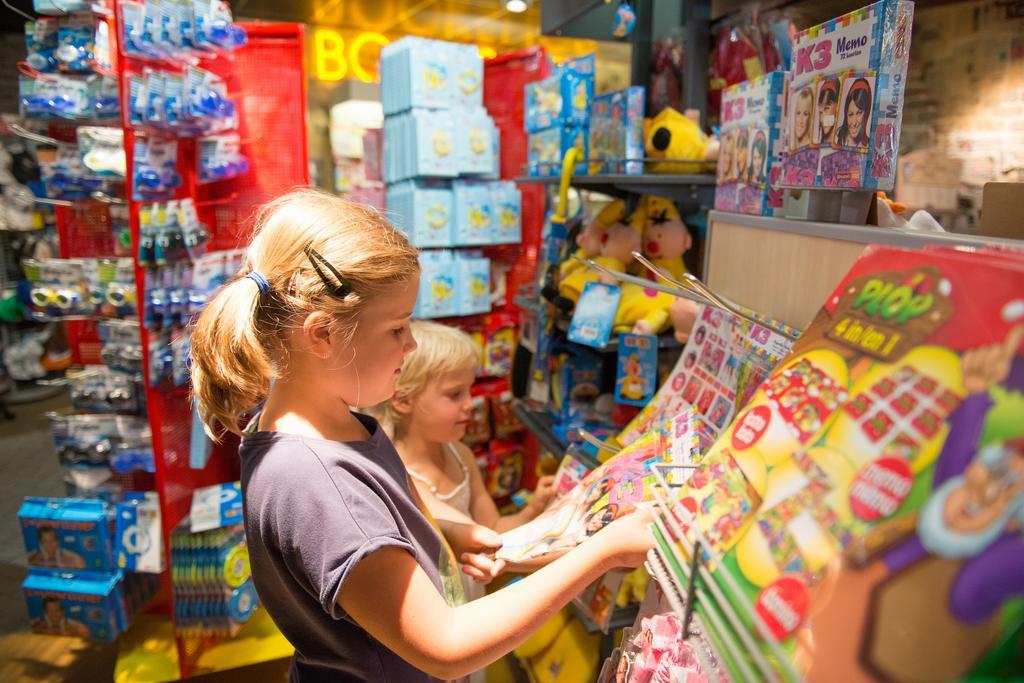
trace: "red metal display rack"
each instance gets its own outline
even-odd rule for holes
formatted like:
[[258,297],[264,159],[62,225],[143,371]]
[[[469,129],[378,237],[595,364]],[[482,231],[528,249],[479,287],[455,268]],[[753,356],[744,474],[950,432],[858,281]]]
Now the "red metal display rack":
[[[183,181],[174,198],[194,197],[200,219],[208,228],[211,236],[210,249],[223,250],[245,245],[253,211],[263,202],[292,188],[309,184],[306,118],[306,77],[304,61],[304,25],[293,23],[242,23],[249,36],[247,45],[233,52],[204,58],[199,65],[223,78],[239,115],[242,153],[249,159],[249,173],[233,179],[205,184],[197,183],[196,139],[179,138],[178,171]],[[143,353],[147,410],[150,423],[156,471],[151,486],[159,493],[166,555],[170,559],[170,534],[188,513],[194,489],[238,479],[237,439],[226,438],[216,445],[204,469],[191,469],[189,459],[192,411],[189,387],[149,386],[149,353]],[[85,200],[56,209],[62,258],[113,256],[113,235],[104,202]],[[122,123],[129,170],[139,133],[128,123],[127,76],[149,67],[168,70],[169,64],[128,55],[118,48],[115,67],[120,82]],[[144,319],[146,269],[138,264],[140,202],[132,199],[132,173],[128,171],[124,200],[128,205],[140,322]],[[68,322],[74,362],[84,364],[99,363],[99,342],[94,321]],[[177,637],[180,675],[186,678],[206,642],[187,642]],[[169,571],[162,576],[161,598],[151,607],[155,612],[172,615]],[[52,125],[50,132],[57,139],[74,141],[74,126]],[[149,349],[150,333],[143,326],[141,333],[143,348]],[[111,35],[120,35],[117,16],[111,16]]]

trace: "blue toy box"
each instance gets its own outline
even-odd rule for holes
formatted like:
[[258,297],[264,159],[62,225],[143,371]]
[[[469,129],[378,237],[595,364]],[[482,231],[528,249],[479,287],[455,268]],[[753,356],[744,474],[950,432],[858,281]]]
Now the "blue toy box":
[[456,287],[457,299],[456,308],[458,315],[468,315],[489,312],[491,307],[490,294],[490,260],[480,254],[466,253],[456,253]]
[[395,225],[404,231],[414,246],[421,248],[451,246],[453,237],[453,200],[452,189],[447,183],[418,181],[409,180],[389,186],[387,193],[387,205],[390,218]]
[[87,499],[26,497],[19,511],[28,564],[37,567],[74,570],[110,571],[115,569],[113,554],[111,509],[102,501]]
[[521,194],[514,181],[501,181],[492,184],[492,203],[495,214],[492,230],[493,244],[516,244],[522,241]]
[[498,157],[499,134],[493,120],[482,107],[467,109],[457,109],[450,112],[454,121],[455,141],[455,151],[457,170],[460,175],[493,175],[497,167]]
[[480,56],[477,46],[472,44],[448,43],[451,67],[449,71],[454,79],[451,83],[452,101],[453,107],[479,108],[483,106],[483,60]]
[[784,112],[787,72],[775,71],[755,79],[726,88],[722,95],[721,153],[717,167],[717,187],[715,197],[715,208],[719,210],[769,216],[782,214],[782,191],[779,186],[782,169],[781,161],[784,150]]
[[452,52],[447,43],[411,36],[407,36],[382,48],[380,59],[382,105],[384,114],[389,115],[417,107],[439,109],[448,109],[452,104]]
[[451,252],[444,250],[439,251],[425,251],[420,253],[420,289],[414,313],[415,318],[436,318],[456,315],[457,305],[455,294],[455,275],[454,258]]
[[556,420],[570,428],[574,426],[580,426],[590,419],[594,403],[600,394],[603,368],[601,356],[595,352],[578,347],[558,357],[559,365],[554,381],[552,408]]
[[456,181],[452,183],[453,195],[454,218],[453,244],[460,246],[490,245],[493,240],[492,232],[495,216],[491,188],[491,184],[462,181]]
[[594,83],[593,76],[583,76],[571,70],[567,70],[542,80],[530,83],[525,86],[525,105],[524,126],[526,131],[532,133],[560,125],[586,126],[589,119],[589,105],[594,92]]
[[643,174],[644,140],[643,122],[645,107],[645,91],[643,87],[634,86],[595,97],[592,101],[589,128],[589,150],[591,161],[589,168],[590,174]]
[[455,129],[451,112],[420,109],[414,109],[385,119],[384,128],[384,179],[387,184],[418,177],[455,177],[458,173],[454,136]]
[[788,186],[807,188],[821,187],[888,191],[893,189],[902,118],[915,3],[905,0],[883,0],[797,33],[792,40],[792,66],[788,86],[786,152],[783,163],[783,182]]
[[562,161],[566,152],[573,147],[577,149],[580,161],[577,165],[576,173],[585,173],[588,150],[587,129],[573,126],[558,126],[540,132],[532,133],[528,136],[528,175],[533,176],[546,176],[559,175],[561,171]]
[[119,572],[109,573],[81,571],[77,572],[33,568],[22,585],[33,632],[41,634],[71,636],[111,642],[130,622],[123,595],[123,575]]

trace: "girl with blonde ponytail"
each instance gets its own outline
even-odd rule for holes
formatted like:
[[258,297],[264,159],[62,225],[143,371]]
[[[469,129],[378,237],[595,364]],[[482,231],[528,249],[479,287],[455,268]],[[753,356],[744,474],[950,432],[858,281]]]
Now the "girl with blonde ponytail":
[[[290,673],[292,681],[421,681],[456,678],[477,670],[508,653],[594,579],[615,566],[639,566],[653,542],[646,513],[637,513],[612,523],[575,550],[519,582],[464,606],[455,552],[468,575],[496,575],[503,567],[488,555],[500,547],[498,535],[482,527],[453,520],[434,521],[422,504],[393,445],[375,420],[353,411],[391,398],[405,355],[415,348],[409,324],[419,285],[418,255],[406,239],[374,211],[313,190],[298,190],[275,200],[261,209],[242,273],[223,288],[201,315],[192,336],[194,398],[207,430],[216,439],[226,431],[242,435],[240,453],[246,530],[254,583],[264,606],[296,650]],[[252,429],[243,430],[242,417],[263,403]]]

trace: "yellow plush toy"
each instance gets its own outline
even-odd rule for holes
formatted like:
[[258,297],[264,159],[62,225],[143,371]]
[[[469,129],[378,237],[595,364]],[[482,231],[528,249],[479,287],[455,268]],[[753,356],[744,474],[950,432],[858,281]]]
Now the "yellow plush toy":
[[707,169],[709,161],[717,155],[717,145],[701,130],[699,123],[671,108],[667,108],[646,123],[645,148],[647,157],[656,159],[679,160],[686,160],[686,162],[665,161],[661,162],[650,162],[648,168],[649,172],[668,174],[697,174]]
[[[641,198],[637,208],[630,218],[632,227],[643,232],[644,255],[657,267],[667,275],[677,280],[682,278],[686,271],[682,256],[691,246],[691,237],[677,209],[671,200],[655,196],[646,196]],[[623,283],[620,302],[616,317],[615,331],[631,331],[636,334],[659,334],[668,328],[671,320],[670,312],[675,296],[631,283]],[[642,274],[653,282],[657,279],[654,274],[644,270]]]
[[[573,255],[580,258],[591,259],[600,255],[603,238],[610,227],[617,223],[622,223],[625,217],[625,204],[623,200],[615,200],[606,205],[576,236],[577,249]],[[559,280],[563,281],[571,274],[580,269],[586,269],[585,265],[576,258],[571,257],[562,262],[559,268]]]
[[[594,257],[594,261],[612,270],[624,272],[628,263],[632,261],[632,252],[642,248],[642,234],[623,222],[614,222],[600,237],[601,246],[599,255]],[[600,281],[615,284],[615,279],[599,271],[584,267],[571,272],[559,282],[558,292],[559,296],[554,303],[560,308],[567,310],[575,306],[587,282]]]

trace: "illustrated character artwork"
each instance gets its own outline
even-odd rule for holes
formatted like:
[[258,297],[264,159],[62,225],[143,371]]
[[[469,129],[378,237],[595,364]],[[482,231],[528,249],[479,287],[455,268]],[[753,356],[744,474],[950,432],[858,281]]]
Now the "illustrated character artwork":
[[68,569],[85,569],[85,561],[82,556],[72,551],[62,548],[57,530],[48,526],[40,526],[37,531],[38,549],[28,555],[28,564],[33,566]]
[[651,392],[648,381],[643,376],[642,368],[639,360],[636,354],[633,354],[628,357],[623,366],[623,374],[625,375],[618,380],[619,390],[619,394],[624,398],[636,401],[640,401]]
[[794,152],[812,144],[812,127],[814,94],[811,85],[799,90],[796,96],[793,105],[792,135],[789,151]]
[[31,628],[33,632],[42,634],[72,636],[86,638],[90,636],[89,629],[82,622],[66,617],[62,602],[57,597],[47,597],[42,600],[43,615],[31,622]]
[[[815,623],[831,636],[817,639],[809,681],[830,680],[869,681],[878,677],[896,681],[952,680],[967,676],[999,639],[1002,607],[1024,595],[1024,425],[1020,415],[1024,400],[1024,356],[1019,355],[1024,326],[1016,326],[1002,342],[965,351],[960,361],[965,397],[947,419],[949,432],[934,466],[930,495],[913,521],[913,533],[862,568],[848,567],[838,575],[830,602]],[[844,663],[861,660],[865,670],[852,674]],[[836,636],[862,631],[864,639]],[[889,536],[883,525],[881,539]],[[894,539],[904,533],[895,528]]]

